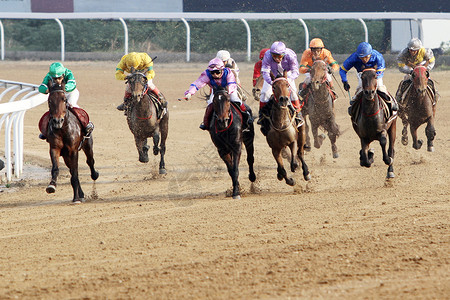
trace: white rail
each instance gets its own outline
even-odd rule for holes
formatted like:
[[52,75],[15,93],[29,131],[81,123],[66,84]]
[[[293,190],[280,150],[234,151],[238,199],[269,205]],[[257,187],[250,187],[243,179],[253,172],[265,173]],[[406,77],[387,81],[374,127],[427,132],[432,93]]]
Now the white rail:
[[4,123],[5,127],[5,147],[4,151],[6,160],[5,164],[6,170],[6,177],[8,182],[12,181],[13,169],[13,160],[14,162],[14,174],[16,178],[20,178],[23,170],[23,145],[24,117],[27,110],[37,106],[47,101],[47,95],[38,93],[38,85],[12,81],[0,80],[0,89],[4,89],[0,94],[0,103],[6,95],[14,93],[11,97],[8,102],[0,104],[0,132]]

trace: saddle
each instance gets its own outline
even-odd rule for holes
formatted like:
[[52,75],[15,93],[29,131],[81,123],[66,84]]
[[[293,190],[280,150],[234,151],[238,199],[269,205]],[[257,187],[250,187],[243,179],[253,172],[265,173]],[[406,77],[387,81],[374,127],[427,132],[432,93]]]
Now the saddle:
[[157,120],[159,120],[167,113],[167,109],[164,106],[159,99],[160,98],[151,91],[147,91],[149,92],[147,93],[154,104],[155,104],[157,116]]
[[[84,128],[86,127],[89,122],[89,116],[86,111],[80,108],[76,107],[70,107],[69,109],[78,119],[83,127]],[[41,118],[38,125],[40,131],[43,135],[47,136],[48,125],[50,118],[50,113],[48,110]]]
[[[387,123],[391,121],[397,117],[397,111],[393,111],[391,107],[391,104],[393,100],[392,96],[390,94],[386,94],[382,92],[377,90],[377,93],[378,99],[382,105],[385,119],[386,124]],[[361,91],[354,100],[355,102],[352,104],[351,109],[351,118],[352,122],[356,125],[357,120],[361,115],[361,105],[363,94]]]
[[[433,80],[432,79],[428,79],[427,86],[427,92],[429,96],[432,100],[432,106],[436,105],[438,97],[439,94],[436,92],[435,88],[435,84]],[[405,100],[408,93],[413,85],[412,81],[410,79],[405,86],[406,86],[401,92],[401,103],[406,106],[406,104]]]

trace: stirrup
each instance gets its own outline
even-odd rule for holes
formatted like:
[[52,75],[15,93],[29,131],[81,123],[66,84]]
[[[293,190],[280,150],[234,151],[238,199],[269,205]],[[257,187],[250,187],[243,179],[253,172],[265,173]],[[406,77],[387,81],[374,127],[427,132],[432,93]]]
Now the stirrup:
[[126,109],[126,105],[127,104],[124,103],[120,104],[118,107],[117,105],[117,110],[121,111],[125,111]]
[[85,128],[85,137],[90,137],[91,134],[94,129],[94,124],[91,122],[89,122]]
[[48,139],[46,137],[46,136],[41,133],[39,135],[39,139],[44,140]]
[[204,130],[208,130],[208,129],[204,123],[201,123],[199,127],[200,129]]

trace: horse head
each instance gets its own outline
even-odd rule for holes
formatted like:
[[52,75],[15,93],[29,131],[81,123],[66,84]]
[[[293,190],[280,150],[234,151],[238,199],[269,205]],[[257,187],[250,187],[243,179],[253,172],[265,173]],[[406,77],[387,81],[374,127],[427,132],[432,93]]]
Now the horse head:
[[376,94],[377,88],[377,77],[376,70],[371,68],[371,69],[364,69],[361,75],[362,86],[364,98],[368,100],[373,100]]
[[311,78],[311,85],[314,90],[318,90],[323,83],[327,80],[327,71],[328,71],[326,63],[322,60],[316,60],[313,64],[310,72]]
[[52,79],[49,83],[49,91],[48,104],[49,108],[50,118],[49,122],[51,127],[57,129],[62,128],[64,122],[67,115],[68,109],[67,99],[65,95],[65,82],[57,79]]
[[146,92],[148,88],[147,84],[148,80],[146,76],[141,72],[140,72],[133,67],[131,67],[131,72],[127,77],[126,84],[128,84],[130,88],[131,94],[133,95],[133,99],[140,101],[140,100]]
[[230,96],[225,88],[221,87],[214,91],[213,102],[214,113],[216,118],[219,129],[223,129],[228,127],[230,121],[231,115],[230,107],[231,103],[230,100]]
[[272,90],[274,98],[274,106],[279,107],[277,108],[286,107],[289,103],[290,92],[289,83],[287,79],[287,72],[285,69],[282,76],[279,75],[275,78],[271,72],[271,77],[273,81],[272,86]]
[[416,89],[417,93],[422,95],[426,92],[427,88],[428,80],[429,76],[429,72],[426,67],[422,66],[416,66],[413,71],[411,75],[411,76],[413,83],[414,89]]

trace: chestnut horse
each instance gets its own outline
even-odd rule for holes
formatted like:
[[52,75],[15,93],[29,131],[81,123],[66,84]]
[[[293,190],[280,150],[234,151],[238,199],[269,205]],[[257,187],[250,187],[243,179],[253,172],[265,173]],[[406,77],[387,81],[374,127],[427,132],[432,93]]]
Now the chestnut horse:
[[[377,77],[375,69],[367,69],[362,72],[361,78],[363,91],[359,99],[355,99],[360,105],[359,112],[352,121],[353,128],[359,137],[361,142],[360,161],[360,166],[370,167],[373,162],[373,157],[374,153],[372,149],[369,150],[370,143],[375,140],[379,141],[382,150],[384,163],[388,165],[387,178],[395,178],[393,165],[394,159],[394,147],[396,135],[396,116],[389,118],[388,114],[385,109],[384,102],[381,97],[377,94]],[[389,146],[386,152],[387,138],[389,136]]]
[[[255,134],[253,124],[248,125],[248,130],[243,131],[243,118],[240,111],[236,106],[231,104],[230,97],[226,89],[218,89],[214,93],[212,105],[213,105],[214,113],[210,125],[209,132],[212,140],[218,151],[219,155],[226,165],[229,174],[232,180],[233,189],[232,194],[233,199],[240,199],[240,188],[238,179],[239,175],[239,165],[242,148],[242,143],[244,143],[247,154],[247,161],[249,168],[249,180],[253,183],[256,179],[253,166],[254,162],[254,147],[253,143]],[[247,109],[252,113],[248,106]]]
[[412,84],[407,93],[403,102],[404,104],[399,106],[400,110],[399,115],[402,120],[403,125],[402,136],[402,144],[407,146],[408,142],[407,127],[409,124],[411,134],[413,141],[412,145],[414,149],[420,149],[423,143],[423,140],[417,138],[417,130],[422,124],[427,123],[425,130],[427,138],[427,150],[433,153],[434,149],[433,143],[436,133],[434,125],[436,107],[433,93],[428,85],[429,76],[429,72],[425,66],[416,66],[411,74]]
[[46,189],[47,194],[56,192],[56,184],[59,173],[59,157],[62,156],[66,165],[70,169],[71,179],[71,185],[73,189],[73,203],[81,203],[84,199],[84,193],[80,185],[78,174],[78,163],[79,149],[82,148],[87,158],[87,163],[90,169],[91,177],[94,181],[99,177],[99,173],[94,169],[93,144],[92,133],[88,138],[84,138],[82,131],[82,126],[79,120],[69,108],[64,91],[65,86],[64,82],[59,83],[53,82],[49,82],[49,95],[48,99],[49,113],[49,120],[47,134],[47,141],[50,146],[50,155],[52,163],[52,168],[51,172],[52,178],[50,183]]
[[287,184],[292,186],[295,185],[295,180],[288,176],[283,164],[282,151],[285,147],[289,147],[291,152],[290,161],[291,171],[294,172],[298,166],[296,156],[299,158],[302,166],[304,180],[310,180],[310,175],[307,164],[304,159],[304,148],[306,137],[305,126],[296,127],[295,115],[291,115],[290,110],[288,106],[290,101],[290,92],[289,83],[287,79],[287,73],[285,70],[283,75],[276,78],[271,74],[273,82],[272,87],[273,92],[272,99],[271,115],[269,118],[270,128],[266,136],[267,142],[277,163],[277,177],[280,181],[284,179]]
[[305,117],[306,135],[306,146],[310,148],[311,143],[308,133],[309,128],[306,119],[306,115],[309,115],[309,119],[311,123],[311,131],[313,135],[315,148],[320,148],[325,137],[323,134],[318,135],[318,128],[321,127],[327,132],[330,140],[333,158],[338,158],[339,156],[336,144],[336,140],[340,133],[339,127],[336,121],[334,110],[334,101],[331,93],[331,89],[327,80],[327,75],[328,69],[326,63],[321,60],[316,60],[313,64],[310,72],[311,78],[310,91],[306,98],[303,113]]
[[144,74],[136,71],[132,68],[131,73],[127,78],[127,83],[130,87],[132,95],[127,114],[127,121],[130,131],[134,134],[135,143],[139,156],[139,161],[146,164],[149,160],[148,153],[149,147],[147,144],[147,138],[153,137],[153,154],[156,155],[160,154],[159,174],[166,174],[165,163],[164,158],[166,150],[165,144],[168,134],[168,125],[169,117],[168,110],[159,120],[157,116],[157,109],[155,104],[148,93],[147,78]]

